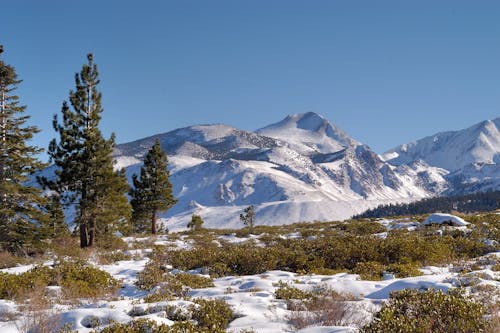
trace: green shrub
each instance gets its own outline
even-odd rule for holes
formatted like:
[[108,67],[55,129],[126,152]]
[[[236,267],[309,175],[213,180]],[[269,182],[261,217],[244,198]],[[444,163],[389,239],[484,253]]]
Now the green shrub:
[[225,332],[225,329],[233,318],[233,314],[230,307],[224,300],[220,299],[209,300],[205,299],[194,299],[195,306],[193,308],[193,318],[197,323],[198,327],[205,329],[209,332]]
[[374,281],[381,280],[383,276],[385,270],[385,266],[377,262],[372,261],[370,262],[359,262],[353,270],[353,273],[360,275],[361,279],[366,280],[370,280]]
[[441,291],[430,290],[425,292],[414,290],[403,290],[403,291],[392,293],[388,301],[374,317],[371,323],[363,327],[360,331],[362,333],[399,332],[404,333],[408,332],[423,333],[431,332],[435,333],[462,332],[482,332],[487,328],[487,323],[483,316],[484,311],[481,305],[473,302],[466,298],[463,294],[456,290],[452,290],[448,294]]
[[386,228],[382,225],[380,223],[362,220],[351,220],[338,225],[337,229],[356,235],[370,235],[385,232]]
[[116,292],[120,286],[119,282],[113,278],[110,274],[106,272],[81,262],[68,262],[64,261],[54,268],[53,273],[56,278],[61,280],[56,284],[61,286],[64,295],[69,298],[93,298],[100,297],[112,294]]
[[276,289],[274,294],[276,299],[289,300],[302,300],[313,297],[312,296],[312,294],[308,292],[303,291],[299,289],[281,281],[278,284],[278,288]]
[[118,289],[119,285],[118,281],[112,278],[112,276],[105,272],[81,262],[71,262],[63,261],[56,265],[52,268],[47,266],[36,266],[30,270],[21,274],[12,274],[0,273],[0,298],[12,299],[21,296],[25,293],[36,288],[44,288],[50,285],[62,287],[63,294],[68,298],[93,298],[107,295],[113,293]]
[[183,285],[191,288],[198,289],[205,288],[214,287],[214,283],[213,283],[212,279],[203,276],[183,273],[179,273],[174,276],[176,280],[180,282]]
[[28,271],[21,274],[14,274],[0,273],[0,298],[9,299],[15,299],[21,297],[25,294],[28,293],[36,288],[42,288],[48,285],[52,279],[51,269],[45,266],[36,266]]
[[418,268],[418,266],[414,263],[392,263],[394,264],[390,264],[388,268],[388,272],[395,274],[395,276],[399,278],[403,278],[422,275],[422,273]]
[[[109,326],[101,330],[100,333],[146,333],[144,332],[153,333],[169,333],[173,332],[167,325],[163,324],[159,325],[155,321],[151,320],[139,319],[125,323],[116,323]],[[98,333],[95,330],[94,333]]]
[[118,261],[131,260],[132,258],[130,255],[126,254],[122,251],[120,250],[116,250],[118,251],[100,251],[98,254],[98,260],[100,264],[110,264]]
[[142,290],[151,290],[157,286],[163,281],[165,280],[166,270],[162,268],[162,267],[158,261],[153,260],[148,262],[145,266],[144,270],[138,273],[137,276],[136,286]]
[[148,296],[148,302],[151,302],[163,300],[169,300],[175,297],[183,296],[187,293],[187,288],[205,288],[214,286],[213,281],[209,278],[201,276],[183,273],[181,273],[174,275],[167,271],[162,264],[155,260],[153,260],[147,263],[143,271],[138,273],[137,277],[136,286],[140,289],[149,291],[157,287],[161,287],[153,294]]

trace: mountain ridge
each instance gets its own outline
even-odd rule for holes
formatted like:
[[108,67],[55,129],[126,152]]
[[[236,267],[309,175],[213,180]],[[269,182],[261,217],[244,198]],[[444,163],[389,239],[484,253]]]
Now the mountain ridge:
[[284,224],[302,221],[327,220],[342,220],[381,203],[410,201],[432,195],[437,190],[446,186],[443,176],[446,172],[441,169],[417,163],[395,166],[384,161],[366,145],[359,142],[318,114],[310,112],[288,116],[282,120],[252,132],[221,124],[188,126],[116,146],[114,155],[117,161],[117,168],[126,167],[128,177],[138,171],[143,156],[157,138],[169,157],[174,194],[180,201],[162,217],[164,222],[171,230],[184,228],[193,213],[201,214],[207,227],[240,227],[239,213],[250,204],[256,207],[256,224]]

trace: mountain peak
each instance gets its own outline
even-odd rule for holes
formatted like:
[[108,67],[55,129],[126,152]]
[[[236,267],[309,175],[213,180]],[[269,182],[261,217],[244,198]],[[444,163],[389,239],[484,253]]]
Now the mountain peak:
[[357,141],[352,138],[346,133],[331,123],[324,117],[314,112],[306,112],[306,113],[290,115],[278,122],[258,130],[256,132],[262,135],[279,139],[293,143],[295,147],[303,146],[300,151],[304,153],[333,153],[344,149],[347,147],[360,145]]
[[498,126],[500,123],[500,118],[493,120],[486,120],[462,130],[445,132],[438,133],[424,138],[408,144],[401,145],[391,150],[384,155],[387,162],[396,165],[406,164],[416,160],[423,160],[429,165],[442,168],[452,172],[462,169],[472,164],[479,163],[495,163],[500,160],[500,132]]
[[323,116],[318,114],[314,112],[306,112],[308,113],[298,114],[292,115],[287,117],[291,121],[296,123],[296,127],[302,129],[315,132],[324,132],[329,124],[328,120],[326,120]]

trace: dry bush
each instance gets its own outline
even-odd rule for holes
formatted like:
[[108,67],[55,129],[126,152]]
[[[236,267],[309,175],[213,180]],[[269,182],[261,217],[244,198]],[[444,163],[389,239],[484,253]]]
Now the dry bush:
[[20,311],[22,314],[21,320],[16,322],[16,327],[20,333],[50,333],[57,332],[60,321],[60,317],[53,308],[53,302],[47,295],[45,286],[39,286],[39,287],[29,290],[24,291],[22,296],[20,295],[26,302],[20,307]]
[[311,326],[346,326],[358,323],[355,316],[357,309],[355,299],[352,295],[346,294],[340,294],[331,290],[326,290],[315,296],[310,299],[300,300],[289,300],[286,307],[292,312],[288,315],[287,319],[291,327],[296,330]]
[[9,252],[5,251],[0,251],[0,269],[8,268],[17,266],[17,265],[25,263],[26,259],[22,258],[23,257],[16,256]]
[[470,297],[477,303],[482,305],[484,308],[487,319],[488,317],[489,326],[487,332],[495,333],[500,332],[500,291],[497,287],[493,285],[482,284],[478,285],[471,289],[471,293]]
[[82,260],[87,261],[89,257],[94,256],[93,249],[84,249],[80,248],[79,240],[77,238],[69,236],[62,236],[53,240],[50,246],[52,250],[56,256],[65,258],[68,257],[73,258],[78,260]]

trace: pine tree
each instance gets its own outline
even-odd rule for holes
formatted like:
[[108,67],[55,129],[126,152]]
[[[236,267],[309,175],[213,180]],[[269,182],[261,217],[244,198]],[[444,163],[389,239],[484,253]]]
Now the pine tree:
[[[41,209],[44,200],[39,189],[25,184],[33,173],[46,166],[35,157],[43,150],[26,143],[39,131],[37,127],[25,125],[30,116],[24,114],[26,107],[19,105],[19,97],[13,93],[21,81],[17,77],[15,68],[6,64],[0,57],[0,248],[14,252],[27,251],[37,239],[38,226],[45,217]],[[0,46],[0,56],[4,48]]]
[[151,233],[156,235],[157,231],[156,223],[158,214],[166,211],[178,201],[173,197],[172,186],[169,179],[170,175],[167,168],[168,164],[168,160],[165,153],[161,148],[160,143],[158,139],[146,155],[143,166],[140,172],[140,178],[135,173],[133,176],[133,183],[134,187],[130,192],[133,213],[132,218],[135,231],[143,233],[146,229],[146,221],[149,220],[151,224]]
[[193,214],[190,222],[187,224],[187,228],[194,232],[196,231],[200,231],[204,222],[201,217],[200,215]]
[[252,229],[253,231],[254,223],[254,219],[255,217],[254,206],[252,205],[244,209],[244,213],[242,214],[240,214],[240,219],[244,224],[244,225],[249,227],[251,231]]
[[99,128],[99,124],[103,110],[101,104],[102,94],[96,89],[99,83],[97,66],[94,62],[93,55],[87,55],[88,63],[84,64],[80,73],[75,74],[75,90],[70,91],[69,98],[71,108],[65,100],[62,107],[62,123],[54,116],[53,127],[59,135],[59,142],[55,139],[51,142],[48,151],[51,160],[57,167],[55,172],[56,180],[50,181],[45,178],[40,180],[44,185],[60,194],[64,205],[75,204],[77,213],[75,220],[79,227],[80,243],[81,248],[93,246],[98,236],[102,234],[113,234],[118,227],[127,223],[130,216],[130,207],[126,194],[129,188],[123,171],[114,172],[112,154],[115,143],[113,134],[109,140],[104,138]]
[[69,236],[69,231],[68,227],[66,223],[64,214],[63,207],[60,202],[60,196],[56,194],[53,194],[48,197],[48,203],[44,207],[44,208],[48,215],[47,221],[42,226],[42,234],[45,238],[49,239],[53,239],[64,236]]

